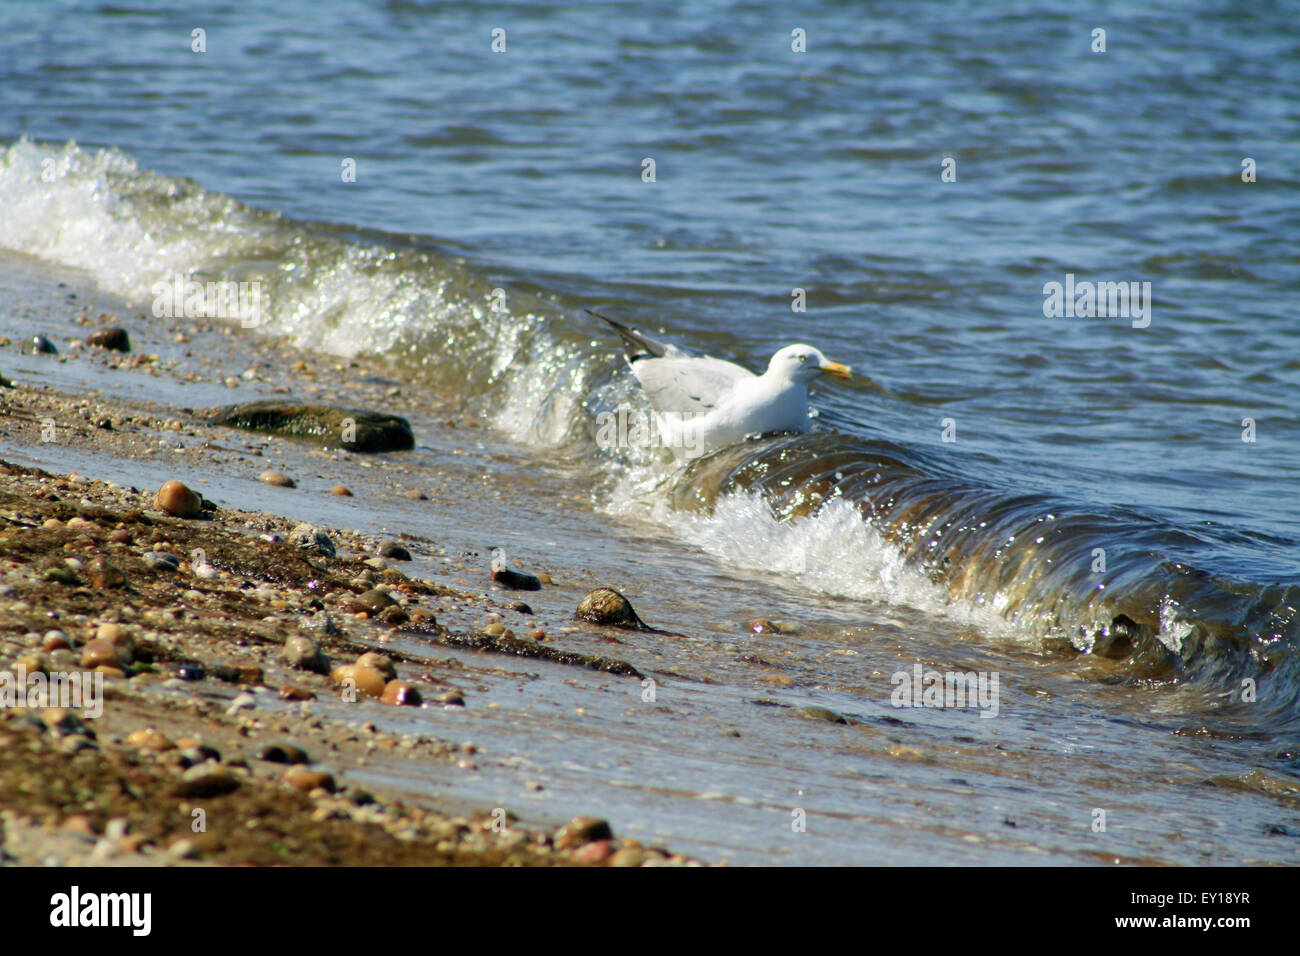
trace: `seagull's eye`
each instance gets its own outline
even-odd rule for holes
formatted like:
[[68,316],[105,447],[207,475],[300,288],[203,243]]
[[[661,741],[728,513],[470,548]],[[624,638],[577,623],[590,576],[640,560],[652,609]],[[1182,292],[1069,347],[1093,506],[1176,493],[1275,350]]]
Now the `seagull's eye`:
[[805,354],[802,354],[798,356],[800,362],[806,363],[809,357]]

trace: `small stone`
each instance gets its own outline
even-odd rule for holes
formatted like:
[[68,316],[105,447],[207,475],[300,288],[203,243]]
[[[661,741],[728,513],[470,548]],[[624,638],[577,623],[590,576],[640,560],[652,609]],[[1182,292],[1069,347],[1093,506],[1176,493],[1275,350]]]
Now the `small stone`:
[[329,677],[334,683],[346,691],[349,687],[355,688],[356,692],[362,695],[377,698],[382,696],[387,680],[383,674],[373,669],[354,665],[343,665],[332,670]]
[[542,589],[540,579],[533,575],[506,568],[494,568],[491,572],[491,580],[505,588],[515,590],[526,590],[533,591]]
[[276,487],[295,488],[296,484],[293,479],[281,472],[271,470],[267,470],[259,475],[259,479],[264,483]]
[[337,791],[337,784],[332,774],[327,771],[319,770],[312,770],[302,765],[295,765],[290,767],[285,771],[283,780],[291,786],[302,791],[308,792],[318,789],[323,789],[331,793]]
[[308,755],[303,749],[291,743],[265,745],[258,750],[255,756],[260,760],[285,764],[306,764],[310,763]]
[[412,500],[428,500],[428,496],[423,492],[415,489],[412,489],[401,492],[401,497]]
[[388,592],[381,588],[375,588],[359,595],[354,599],[354,603],[370,611],[378,611],[397,604]]
[[41,647],[43,651],[48,652],[61,649],[69,649],[70,645],[65,635],[60,632],[52,632],[44,637]]
[[401,680],[391,680],[386,684],[381,698],[384,703],[396,706],[420,706],[422,698],[419,692],[413,685]]
[[329,672],[329,662],[314,641],[302,635],[296,635],[286,640],[280,656],[293,668],[324,674]]
[[278,694],[281,699],[291,701],[308,701],[316,699],[316,694],[310,690],[292,685],[284,685],[279,688]]
[[150,727],[134,731],[127,736],[125,741],[127,745],[151,751],[162,752],[176,749],[177,745],[166,736],[154,728]]
[[202,510],[202,497],[181,482],[173,480],[165,483],[154,496],[153,505],[168,514],[180,517],[191,518],[200,515]]
[[130,351],[130,345],[128,333],[120,327],[105,327],[93,332],[86,340],[88,345],[95,346],[124,353]]
[[436,702],[446,706],[465,706],[465,700],[461,692],[456,690],[450,690],[440,694],[435,698]]
[[603,862],[610,858],[614,852],[612,842],[607,839],[601,839],[583,845],[573,853],[572,858],[574,862],[585,864],[591,864]]
[[356,662],[356,666],[376,670],[390,680],[396,679],[397,673],[395,666],[390,658],[377,652],[368,652],[361,655]]
[[229,768],[209,761],[188,768],[182,775],[180,781],[173,791],[174,796],[205,798],[219,796],[232,792],[240,787],[241,781]]
[[30,341],[32,352],[38,354],[58,354],[58,350],[50,339],[42,335],[35,335]]
[[554,837],[554,845],[560,849],[567,849],[584,845],[596,841],[607,841],[613,839],[612,829],[606,820],[594,817],[577,816],[558,830]]
[[776,624],[769,620],[761,618],[749,622],[746,626],[747,630],[755,634],[770,633],[781,633],[781,629]]
[[127,577],[123,571],[112,563],[102,558],[96,558],[90,565],[87,572],[91,582],[95,587],[103,589],[121,589],[126,587],[128,582]]
[[615,589],[601,587],[589,592],[582,600],[576,612],[576,618],[595,624],[631,629],[648,629],[636,613],[627,599]]
[[341,485],[336,485],[329,489],[330,494],[341,496],[352,497],[353,493],[347,488]]
[[287,540],[291,544],[300,549],[331,558],[336,557],[336,548],[332,540],[322,529],[307,523],[299,523],[290,533]]
[[177,555],[164,551],[151,551],[145,551],[142,556],[145,563],[153,570],[164,572],[174,572],[178,570],[180,565],[180,559]]
[[117,648],[108,641],[100,639],[93,639],[82,648],[81,666],[87,668],[97,668],[101,666],[117,667],[121,663]]
[[532,608],[524,602],[516,601],[506,605],[511,610],[521,614],[530,615],[534,613]]
[[386,541],[381,544],[378,550],[379,556],[393,560],[404,561],[408,561],[412,560],[411,554],[407,548],[397,542],[391,541]]

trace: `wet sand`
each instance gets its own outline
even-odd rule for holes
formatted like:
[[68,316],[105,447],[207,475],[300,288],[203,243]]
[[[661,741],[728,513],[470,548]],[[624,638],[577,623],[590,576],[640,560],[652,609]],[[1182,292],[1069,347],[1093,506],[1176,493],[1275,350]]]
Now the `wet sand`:
[[[507,591],[491,583],[487,553],[452,553],[414,532],[392,543],[443,569],[441,581],[402,572],[409,561],[377,557],[385,537],[363,527],[370,509],[457,509],[461,516],[497,507],[466,467],[416,473],[395,456],[366,456],[207,424],[189,403],[199,396],[214,405],[293,392],[304,399],[402,414],[418,404],[419,427],[472,433],[479,423],[459,410],[404,397],[402,388],[360,361],[334,363],[261,342],[253,376],[228,363],[230,330],[219,323],[181,319],[165,328],[102,310],[113,302],[53,284],[53,305],[32,327],[55,342],[60,354],[36,354],[11,331],[0,352],[0,369],[12,382],[0,399],[0,667],[89,673],[86,645],[107,632],[125,649],[107,666],[102,717],[90,719],[52,708],[13,708],[0,713],[0,796],[8,861],[23,864],[261,864],[650,865],[688,862],[686,857],[609,832],[596,805],[576,824],[490,804],[438,799],[437,777],[478,773],[480,765],[508,758],[488,729],[470,739],[440,725],[439,713],[490,708],[477,698],[487,682],[574,683],[594,674],[639,690],[639,671],[600,648],[616,648],[616,636],[526,607],[532,593]],[[418,728],[396,733],[378,727],[395,707],[373,698],[346,699],[330,675],[292,666],[283,656],[287,640],[313,640],[335,668],[377,650],[420,697]],[[167,515],[153,501],[159,480],[183,480],[216,506],[195,519]],[[134,346],[128,354],[72,344],[105,323],[130,326]],[[300,549],[288,540],[301,517],[312,517],[338,550],[333,557]],[[267,468],[292,473],[296,488],[270,487],[257,478]],[[391,608],[365,606],[377,587],[394,598]],[[174,555],[176,567],[144,559],[149,551]],[[540,673],[511,666],[520,660],[545,662]],[[283,761],[296,747],[307,760],[289,767]],[[195,355],[208,372],[196,383]],[[161,402],[184,388],[184,402]],[[583,631],[585,646],[564,639]]]

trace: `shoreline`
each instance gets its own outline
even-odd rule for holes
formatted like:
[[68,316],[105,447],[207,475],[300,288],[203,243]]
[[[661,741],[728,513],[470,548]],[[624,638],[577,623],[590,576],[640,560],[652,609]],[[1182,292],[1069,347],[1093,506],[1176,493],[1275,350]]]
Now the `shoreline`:
[[[208,423],[200,412],[132,394],[141,375],[176,379],[177,358],[152,353],[158,335],[101,308],[93,291],[68,296],[70,320],[89,333],[101,325],[128,326],[135,346],[125,354],[73,343],[42,327],[61,353],[9,360],[21,343],[0,339],[0,367],[14,387],[0,389],[0,668],[104,673],[104,716],[89,720],[54,709],[4,709],[0,731],[9,758],[0,767],[6,856],[17,864],[254,864],[655,865],[696,863],[666,849],[611,835],[598,810],[557,827],[501,806],[439,805],[434,786],[402,787],[402,776],[432,769],[471,774],[498,749],[489,731],[468,742],[440,737],[436,718],[407,733],[381,729],[366,715],[463,708],[487,679],[519,678],[504,662],[535,659],[566,672],[641,677],[632,664],[563,643],[575,628],[519,601],[531,592],[500,590],[490,582],[487,555],[450,554],[419,533],[391,537],[328,520],[307,526],[283,508],[248,509],[210,501],[249,495],[248,481],[262,469],[292,471],[297,488],[255,487],[254,495],[324,513],[328,519],[373,497],[430,507],[444,497],[436,484],[396,489],[412,475],[395,455],[365,455]],[[271,342],[256,341],[258,395],[235,394],[235,400],[285,398],[399,414],[420,405],[452,431],[480,427],[463,409],[428,404],[428,397],[383,381],[378,362],[327,360]],[[328,671],[382,653],[405,685],[397,699],[423,699],[421,710],[369,699],[344,700]],[[154,491],[95,476],[97,464],[106,472],[148,473],[186,481],[207,500],[201,516],[175,517],[157,508]],[[188,352],[218,357],[229,330],[205,320],[179,319],[169,335]],[[412,551],[423,561],[442,560],[450,577],[442,582],[402,571]],[[330,664],[285,660],[285,645],[307,638]],[[34,382],[20,365],[28,358],[58,364],[58,384]],[[99,388],[71,389],[68,365],[96,377]],[[109,664],[94,655],[106,636],[117,649]],[[193,811],[204,810],[206,831],[193,832]],[[243,384],[217,373],[216,379],[236,394]]]

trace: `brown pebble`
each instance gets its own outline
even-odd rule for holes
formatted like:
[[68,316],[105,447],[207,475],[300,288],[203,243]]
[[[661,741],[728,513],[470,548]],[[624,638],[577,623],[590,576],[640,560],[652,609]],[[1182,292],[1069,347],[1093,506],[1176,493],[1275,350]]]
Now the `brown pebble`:
[[607,839],[593,841],[583,846],[573,853],[572,858],[574,862],[588,864],[603,862],[608,859],[615,853],[611,841]]
[[397,672],[395,666],[389,657],[374,651],[362,654],[355,663],[359,667],[372,669],[382,673],[389,681],[397,678]]
[[330,493],[334,495],[352,497],[353,493],[345,486],[337,485],[330,488]]
[[307,792],[320,788],[332,793],[338,789],[335,780],[330,772],[318,770],[314,771],[303,765],[293,765],[284,772],[284,782],[297,789]]
[[160,752],[176,749],[177,745],[156,729],[151,727],[137,730],[129,734],[125,741],[127,745],[142,749]]
[[44,651],[49,652],[60,649],[69,649],[70,645],[64,636],[56,634],[45,638],[41,646]]
[[109,541],[115,543],[129,543],[132,539],[130,531],[124,528],[118,528],[111,532],[108,537]]
[[93,639],[82,648],[81,665],[87,668],[97,668],[101,666],[117,667],[120,663],[118,650],[111,642],[101,639]]
[[284,685],[279,688],[278,693],[281,699],[293,701],[304,701],[316,699],[316,694],[309,690],[292,685]]
[[529,638],[536,641],[545,641],[547,638],[545,630],[541,628],[536,628],[528,634]]
[[198,516],[202,509],[202,499],[200,495],[189,488],[181,482],[173,480],[167,482],[159,489],[154,498],[154,506],[171,515],[188,518]]
[[413,685],[401,680],[391,680],[385,687],[381,698],[384,703],[396,706],[419,706],[422,702],[422,698],[419,692]]
[[261,481],[269,485],[278,487],[295,488],[296,484],[293,479],[283,473],[277,471],[270,470],[262,472],[259,477]]
[[372,697],[381,697],[388,681],[383,674],[371,668],[354,665],[343,665],[334,669],[330,674],[331,680],[337,685],[346,689],[345,682],[350,680],[353,686],[360,695]]
[[86,340],[87,344],[124,353],[130,351],[130,345],[128,333],[120,327],[105,327],[97,330],[89,335]]

